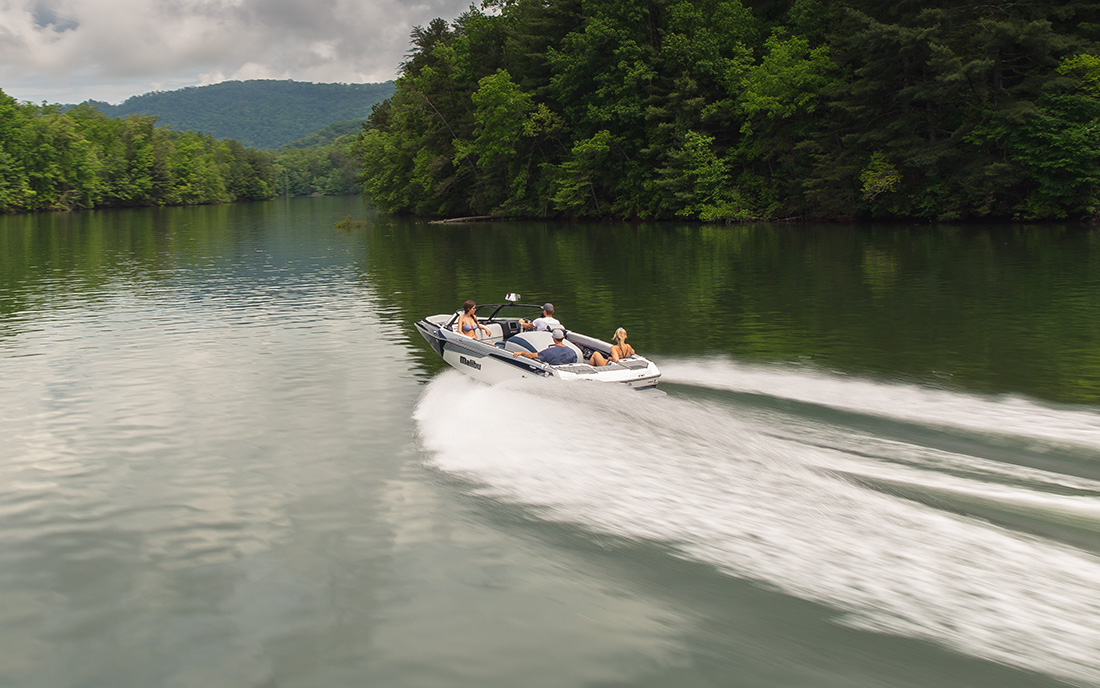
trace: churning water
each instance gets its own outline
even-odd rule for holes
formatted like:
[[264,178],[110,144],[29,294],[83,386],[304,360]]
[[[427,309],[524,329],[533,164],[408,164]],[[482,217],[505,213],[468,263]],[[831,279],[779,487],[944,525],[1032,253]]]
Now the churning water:
[[[752,366],[721,359],[664,362],[666,397],[589,385],[531,384],[485,387],[454,373],[441,374],[424,393],[415,416],[432,464],[474,482],[482,493],[530,507],[542,518],[576,524],[592,532],[666,544],[674,554],[833,608],[846,625],[929,640],[956,651],[1085,684],[1100,684],[1100,481],[1073,472],[1095,473],[1100,451],[1100,413],[1027,401],[862,380],[801,369]],[[1089,531],[1090,547],[1036,534],[1052,527]],[[470,443],[469,427],[503,429]],[[967,514],[969,506],[985,509],[986,518]],[[1067,452],[1073,456],[1062,465],[1048,465]],[[941,449],[953,443],[967,446],[968,452]],[[822,421],[821,409],[844,411]],[[783,409],[776,400],[799,402]]]

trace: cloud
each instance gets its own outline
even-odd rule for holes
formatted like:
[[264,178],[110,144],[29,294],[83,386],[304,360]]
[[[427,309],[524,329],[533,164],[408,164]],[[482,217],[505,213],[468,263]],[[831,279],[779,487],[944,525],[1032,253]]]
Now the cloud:
[[[369,82],[391,80],[408,48],[409,33],[414,25],[425,25],[436,16],[452,20],[469,7],[471,0],[434,0],[408,3],[394,0],[69,0],[0,0],[0,89],[20,99],[75,103],[90,97],[112,102],[160,87],[175,88],[227,79],[282,78],[320,82]],[[34,91],[42,97],[23,96]],[[61,94],[74,93],[68,100]]]

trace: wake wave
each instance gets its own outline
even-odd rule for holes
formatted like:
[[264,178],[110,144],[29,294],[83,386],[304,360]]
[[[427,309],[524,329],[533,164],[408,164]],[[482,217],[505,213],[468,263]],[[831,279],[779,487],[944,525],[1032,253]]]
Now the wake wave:
[[[715,404],[672,397],[649,397],[618,387],[538,381],[488,387],[450,371],[437,377],[426,389],[415,412],[422,442],[434,466],[477,482],[492,497],[538,508],[546,518],[582,525],[590,531],[671,544],[684,557],[711,564],[735,576],[761,581],[798,597],[832,606],[854,625],[933,641],[961,652],[1086,684],[1100,683],[1100,559],[1084,551],[1002,529],[857,485],[838,474],[844,470],[885,471],[895,479],[926,480],[928,473],[900,463],[867,462],[848,450],[855,446],[899,458],[904,451],[851,436],[822,448]],[[894,396],[908,417],[949,421],[949,408],[964,412],[971,398],[951,399],[949,394],[914,395],[863,382],[878,396]],[[1078,496],[1047,496],[1017,485],[1007,493],[984,490],[994,498],[1022,501],[1043,499],[1088,520],[1096,511]],[[713,364],[673,365],[671,377],[681,382],[696,374],[714,384]],[[1090,442],[1088,413],[1064,423]],[[982,491],[982,482],[956,476],[947,488]],[[988,401],[967,417],[974,424],[1001,404]],[[1100,493],[1100,485],[1077,477],[1072,489]],[[471,443],[471,427],[512,429],[482,433]],[[1027,431],[1047,437],[1042,425],[1031,422]],[[1025,468],[1056,484],[1062,478]],[[992,467],[974,463],[969,469],[977,473]],[[832,403],[843,403],[845,395],[838,392]],[[1021,402],[1005,401],[1009,410]]]
[[882,417],[936,426],[955,428],[981,434],[1012,436],[1100,449],[1100,411],[1093,409],[1056,408],[1018,397],[993,398],[903,384],[890,384],[803,369],[792,375],[791,369],[739,363],[726,359],[661,362],[662,380],[729,391],[764,395]]

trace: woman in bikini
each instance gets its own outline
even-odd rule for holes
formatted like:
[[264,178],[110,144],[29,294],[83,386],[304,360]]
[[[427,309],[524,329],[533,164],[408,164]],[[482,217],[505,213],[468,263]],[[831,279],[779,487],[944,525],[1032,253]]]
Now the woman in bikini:
[[594,351],[589,362],[592,366],[600,367],[608,365],[611,362],[618,362],[620,359],[635,355],[635,351],[633,347],[626,343],[627,333],[625,329],[621,327],[615,331],[613,338],[615,342],[610,349],[610,359],[606,358],[598,351]]
[[492,332],[478,321],[475,312],[477,303],[472,300],[466,300],[463,305],[464,314],[458,318],[457,326],[458,330],[463,334],[472,338],[477,339],[478,335],[477,329],[484,330],[488,338],[492,336]]

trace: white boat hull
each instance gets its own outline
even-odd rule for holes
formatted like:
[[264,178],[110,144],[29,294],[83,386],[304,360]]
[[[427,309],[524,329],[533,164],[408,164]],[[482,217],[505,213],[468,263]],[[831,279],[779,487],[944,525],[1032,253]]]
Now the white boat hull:
[[[641,389],[656,386],[661,373],[655,364],[641,356],[634,356],[616,363],[597,367],[581,362],[555,366],[530,358],[513,356],[516,351],[539,351],[549,345],[549,333],[523,331],[515,319],[483,320],[499,335],[476,340],[450,329],[455,319],[452,314],[441,314],[418,321],[415,326],[436,352],[452,367],[475,379],[491,384],[522,378],[555,377],[565,381],[590,381],[615,383]],[[578,360],[582,361],[588,351],[601,351],[609,357],[610,344],[578,333],[567,332],[566,344],[578,352]]]

